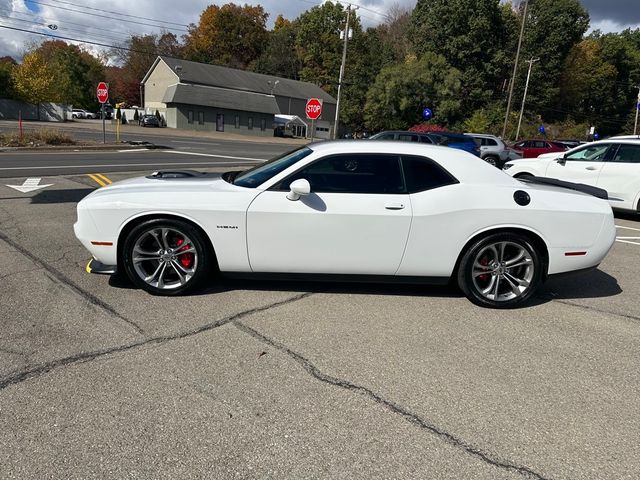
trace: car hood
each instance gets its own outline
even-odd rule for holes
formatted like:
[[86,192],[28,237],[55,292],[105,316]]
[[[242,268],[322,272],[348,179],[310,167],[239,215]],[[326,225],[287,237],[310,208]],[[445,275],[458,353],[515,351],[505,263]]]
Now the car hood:
[[90,198],[112,196],[141,193],[159,193],[169,195],[184,193],[209,192],[235,192],[248,189],[234,185],[226,181],[222,178],[222,174],[218,173],[199,174],[199,172],[192,172],[198,174],[195,176],[175,177],[163,178],[152,175],[132,178],[116,182],[96,190],[84,198]]
[[554,159],[562,157],[564,153],[563,151],[558,151],[554,152],[546,153],[538,155],[537,159]]

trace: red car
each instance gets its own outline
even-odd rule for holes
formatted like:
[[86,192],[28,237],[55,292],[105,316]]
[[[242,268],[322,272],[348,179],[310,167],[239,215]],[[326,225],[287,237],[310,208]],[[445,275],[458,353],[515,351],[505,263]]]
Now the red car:
[[523,140],[516,143],[511,147],[521,153],[523,158],[535,158],[542,154],[557,152],[562,152],[568,150],[565,146],[556,142],[544,140]]

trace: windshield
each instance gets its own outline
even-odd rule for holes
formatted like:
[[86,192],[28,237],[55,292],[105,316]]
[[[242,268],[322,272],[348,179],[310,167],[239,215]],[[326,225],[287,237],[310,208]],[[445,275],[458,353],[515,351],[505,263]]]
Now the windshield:
[[241,173],[231,182],[235,185],[251,188],[255,188],[271,178],[312,153],[312,150],[307,147],[303,147],[292,151],[288,152],[281,156],[275,158]]

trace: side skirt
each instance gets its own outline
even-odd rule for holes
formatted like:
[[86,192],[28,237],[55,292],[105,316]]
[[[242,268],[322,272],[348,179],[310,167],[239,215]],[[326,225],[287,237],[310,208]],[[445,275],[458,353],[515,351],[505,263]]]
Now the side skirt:
[[447,285],[450,281],[450,277],[432,277],[408,276],[357,274],[316,274],[286,273],[224,272],[220,272],[221,276],[236,279],[295,281],[339,282],[352,283],[413,284],[440,285]]

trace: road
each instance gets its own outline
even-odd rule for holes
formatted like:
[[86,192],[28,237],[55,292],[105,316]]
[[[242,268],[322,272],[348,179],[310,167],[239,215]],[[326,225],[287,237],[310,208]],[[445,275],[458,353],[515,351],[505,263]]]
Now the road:
[[[198,169],[225,166],[230,168],[241,167],[245,168],[268,159],[299,146],[302,142],[298,140],[290,144],[285,141],[260,143],[252,138],[213,139],[205,135],[197,136],[187,136],[182,132],[154,129],[150,133],[139,127],[134,127],[131,131],[123,132],[123,139],[133,142],[148,142],[157,148],[149,149],[143,146],[133,149],[128,145],[123,145],[122,149],[103,151],[79,150],[61,151],[52,150],[32,151],[12,151],[0,152],[0,178],[77,174],[99,172],[119,172],[137,170],[154,170],[166,168]],[[94,129],[87,129],[80,125],[63,125],[59,129],[67,131],[77,139],[96,141],[102,138],[102,133]],[[0,122],[0,131],[15,128],[15,122]],[[29,129],[42,128],[30,124]]]
[[[121,278],[86,274],[88,254],[73,236],[76,202],[98,186],[92,177],[82,173],[49,175],[43,170],[30,171],[50,187],[23,194],[4,185],[22,183],[23,175],[0,182],[0,316],[3,320],[0,357],[0,478],[116,478],[369,479],[373,478],[440,479],[635,479],[640,465],[640,402],[640,303],[640,222],[636,216],[617,215],[618,242],[597,271],[547,282],[531,306],[514,311],[486,310],[472,305],[455,289],[418,286],[291,282],[232,281],[212,278],[204,290],[188,297],[168,298],[149,296]],[[108,173],[111,182],[142,172]]]

